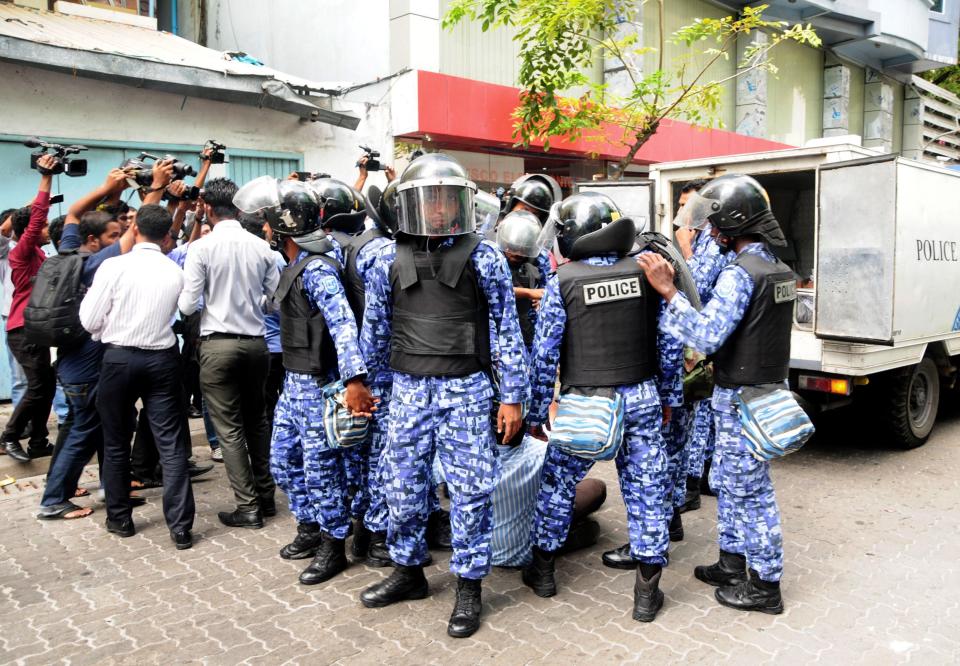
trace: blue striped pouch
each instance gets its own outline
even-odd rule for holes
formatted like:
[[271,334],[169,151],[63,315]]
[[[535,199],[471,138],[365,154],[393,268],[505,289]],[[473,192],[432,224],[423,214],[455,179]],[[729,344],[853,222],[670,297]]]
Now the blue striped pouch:
[[352,415],[345,405],[345,388],[340,380],[325,385],[322,390],[323,400],[323,425],[328,444],[344,447],[349,447],[363,442],[367,435],[369,427],[369,419],[365,417],[357,417]]
[[784,388],[760,387],[742,387],[737,393],[740,419],[750,452],[758,460],[767,461],[790,454],[800,449],[815,432],[814,426],[791,392]]
[[614,391],[602,390],[599,394],[584,395],[576,390],[560,395],[558,411],[551,430],[549,442],[572,455],[592,460],[603,461],[615,458],[624,437],[624,409],[622,396]]

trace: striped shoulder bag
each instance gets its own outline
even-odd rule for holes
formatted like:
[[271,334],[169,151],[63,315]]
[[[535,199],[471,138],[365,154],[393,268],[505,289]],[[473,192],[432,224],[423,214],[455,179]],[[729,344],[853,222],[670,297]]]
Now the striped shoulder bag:
[[738,390],[737,396],[740,419],[750,452],[758,460],[767,461],[790,454],[800,449],[815,432],[814,425],[788,389],[769,386],[745,386]]
[[611,389],[597,389],[589,394],[577,389],[572,389],[560,395],[557,414],[550,432],[549,442],[572,455],[596,461],[612,460],[617,454],[624,436],[624,408],[622,395]]

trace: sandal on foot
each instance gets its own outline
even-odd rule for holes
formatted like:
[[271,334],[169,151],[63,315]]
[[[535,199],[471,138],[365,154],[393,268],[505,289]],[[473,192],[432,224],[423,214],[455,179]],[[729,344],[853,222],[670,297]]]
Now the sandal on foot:
[[[81,507],[69,501],[61,504],[48,507],[42,507],[36,517],[41,520],[55,520],[59,519],[66,520],[72,520],[90,516],[95,511],[91,508],[87,507]],[[79,515],[70,515],[80,511]]]
[[88,497],[91,493],[85,488],[79,488],[75,489],[74,498],[79,498]]

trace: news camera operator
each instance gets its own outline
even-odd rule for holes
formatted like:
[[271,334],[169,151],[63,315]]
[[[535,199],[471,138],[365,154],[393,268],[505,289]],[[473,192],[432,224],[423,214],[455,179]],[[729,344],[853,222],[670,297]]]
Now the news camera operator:
[[393,167],[382,164],[379,159],[380,153],[369,148],[361,146],[365,153],[357,160],[356,167],[360,170],[354,185],[354,189],[362,192],[366,182],[369,172],[374,171],[382,170],[386,177],[388,184],[397,178]]
[[[29,217],[21,211],[14,214],[13,229],[18,244],[9,252],[9,263],[14,291],[10,313],[6,327],[8,344],[13,355],[22,368],[27,380],[26,391],[11,416],[0,438],[8,455],[18,462],[25,463],[33,458],[52,454],[52,447],[47,439],[48,431],[46,423],[51,409],[56,383],[49,348],[32,344],[25,335],[23,313],[32,292],[32,282],[46,257],[40,247],[48,242],[47,224],[52,178],[59,165],[60,158],[51,154],[43,154],[36,159],[36,166],[41,175],[38,192],[30,207]],[[29,425],[31,429],[27,452],[18,443]]]

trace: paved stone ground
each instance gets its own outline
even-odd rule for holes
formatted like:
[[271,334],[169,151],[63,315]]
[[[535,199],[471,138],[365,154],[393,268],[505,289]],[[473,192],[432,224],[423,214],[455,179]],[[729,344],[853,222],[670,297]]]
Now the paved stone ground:
[[215,512],[230,505],[222,466],[195,486],[198,509],[193,550],[175,552],[163,524],[158,491],[149,491],[150,504],[134,511],[139,534],[129,539],[114,538],[103,530],[104,509],[96,501],[94,518],[68,522],[38,522],[34,517],[41,479],[27,479],[0,492],[3,532],[0,544],[0,661],[27,664],[276,663],[409,664],[440,663],[568,664],[634,662],[830,664],[945,663],[957,661],[960,648],[960,570],[956,555],[960,534],[955,508],[960,498],[960,408],[947,410],[930,443],[912,452],[869,449],[855,425],[821,430],[820,441],[775,465],[774,474],[786,535],[785,613],[777,617],[739,613],[716,605],[710,588],[693,579],[692,566],[715,559],[714,499],[705,497],[703,509],[685,516],[686,540],[673,546],[671,566],[663,574],[666,607],[653,625],[630,620],[633,574],[602,568],[599,553],[627,538],[612,464],[599,466],[593,473],[611,484],[611,497],[598,515],[605,534],[596,548],[565,558],[559,565],[559,595],[547,601],[531,594],[513,571],[497,570],[484,583],[484,626],[472,639],[454,640],[444,635],[454,589],[445,554],[438,552],[428,572],[432,597],[376,611],[364,609],[357,600],[360,591],[386,574],[357,564],[329,584],[306,588],[295,579],[303,563],[282,561],[276,551],[294,534],[294,521],[285,510],[261,531],[230,530],[217,523]]

